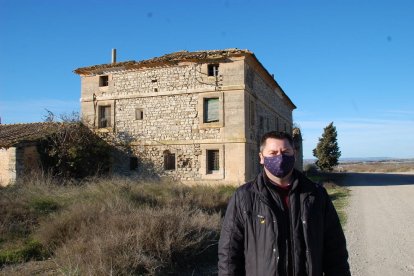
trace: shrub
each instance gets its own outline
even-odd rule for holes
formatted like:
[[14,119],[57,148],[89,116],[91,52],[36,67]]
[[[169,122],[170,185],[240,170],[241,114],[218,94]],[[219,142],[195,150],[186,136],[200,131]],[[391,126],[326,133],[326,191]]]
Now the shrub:
[[318,174],[318,170],[316,165],[312,163],[313,164],[309,163],[304,166],[304,171],[307,177],[308,176],[313,176]]
[[24,198],[19,200],[14,197],[7,197],[3,193],[0,197],[0,236],[5,237],[9,239],[16,237],[23,237],[29,234],[33,226],[37,221],[37,216],[29,208],[27,203]]
[[46,170],[49,170],[54,176],[80,178],[102,173],[107,172],[110,166],[110,153],[112,148],[101,138],[80,122],[60,123],[57,131],[51,134],[41,141],[38,146],[38,151],[40,154],[42,164]]
[[187,207],[144,207],[136,209],[125,203],[118,202],[107,206],[91,205],[78,206],[60,214],[56,215],[52,223],[46,224],[39,230],[38,234],[45,244],[54,252],[56,261],[65,271],[78,270],[80,274],[99,275],[111,273],[125,275],[144,273],[154,274],[165,269],[173,269],[177,266],[183,266],[208,247],[217,243],[220,220],[220,215],[209,215],[200,210],[191,209]]
[[[187,271],[203,264],[209,267],[216,265],[218,239],[222,214],[235,187],[231,186],[209,186],[205,185],[185,186],[172,181],[144,182],[126,178],[91,178],[79,182],[65,181],[65,185],[58,184],[56,180],[46,177],[43,181],[40,176],[29,179],[1,191],[0,200],[0,208],[0,236],[6,239],[0,243],[0,253],[3,263],[23,262],[33,258],[37,260],[50,256],[64,274],[72,275],[91,275],[114,274],[118,275],[161,274]],[[17,222],[21,229],[18,236],[12,237],[11,225]],[[31,247],[27,242],[28,238],[36,241]]]
[[24,246],[18,249],[4,250],[0,251],[0,266],[7,264],[11,264],[30,260],[34,259],[35,260],[41,260],[49,256],[47,252],[39,241],[35,240],[28,240],[24,245]]

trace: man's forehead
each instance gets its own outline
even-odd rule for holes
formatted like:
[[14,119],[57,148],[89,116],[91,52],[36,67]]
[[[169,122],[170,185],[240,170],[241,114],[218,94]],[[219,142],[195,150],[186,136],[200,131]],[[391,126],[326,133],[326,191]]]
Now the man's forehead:
[[278,147],[282,146],[283,147],[287,147],[292,148],[292,147],[289,141],[285,138],[281,139],[275,138],[267,138],[266,141],[265,145],[266,149],[267,147],[271,148],[274,147]]

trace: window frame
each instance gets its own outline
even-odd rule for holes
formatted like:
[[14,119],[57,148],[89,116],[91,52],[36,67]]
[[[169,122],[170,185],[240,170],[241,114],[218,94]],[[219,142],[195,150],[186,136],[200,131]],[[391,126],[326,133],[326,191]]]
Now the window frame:
[[207,65],[207,76],[210,77],[214,77],[214,78],[219,76],[219,70],[220,64],[218,63],[211,63]]
[[[201,155],[199,161],[200,159],[200,171],[201,179],[210,180],[221,180],[225,178],[225,145],[220,143],[221,144],[201,144]],[[218,150],[219,164],[219,170],[215,171],[210,171],[209,173],[208,162],[208,151],[211,150]]]
[[[94,121],[94,126],[97,131],[102,132],[114,131],[115,125],[115,112],[116,108],[115,104],[115,100],[107,100],[103,101],[98,101],[96,104],[96,109],[94,109],[95,114],[94,117],[95,123]],[[102,107],[103,106],[110,106],[111,110],[111,111],[110,117],[111,125],[107,127],[100,127],[100,107]]]
[[[135,120],[140,121],[144,120],[144,108],[135,108]],[[139,112],[140,116],[137,116]]]
[[[202,93],[198,94],[198,103],[197,108],[199,120],[199,129],[212,128],[219,128],[224,127],[223,97],[223,92],[204,92],[206,93]],[[218,121],[209,122],[205,122],[206,111],[205,108],[205,99],[209,99],[210,98],[218,98]]]
[[[206,152],[206,159],[207,157],[206,163],[207,167],[206,170],[206,174],[211,174],[218,173],[220,170],[220,150],[218,149],[207,149]],[[214,158],[214,160],[209,159],[211,158]],[[211,164],[213,167],[210,167]],[[215,168],[216,165],[217,165],[217,168]],[[219,164],[215,164],[216,162]]]
[[[219,111],[220,113],[220,101],[219,97],[205,97],[203,100],[203,123],[214,123],[219,122],[220,118]],[[208,105],[209,107],[208,101],[210,100],[217,100],[217,113],[218,111],[216,120],[212,120],[208,121]]]
[[166,151],[163,151],[163,167],[164,171],[176,171],[177,167],[176,161],[177,161],[176,157],[176,153],[168,150],[164,150]]
[[[98,108],[98,128],[103,129],[112,127],[112,109],[111,105],[99,105]],[[102,125],[102,120],[105,118],[107,120],[105,126]],[[109,109],[109,117],[106,116],[106,109]],[[102,113],[103,114],[105,115],[103,119]],[[109,125],[108,123],[109,120]]]
[[99,87],[108,87],[109,85],[109,75],[103,75],[99,76]]

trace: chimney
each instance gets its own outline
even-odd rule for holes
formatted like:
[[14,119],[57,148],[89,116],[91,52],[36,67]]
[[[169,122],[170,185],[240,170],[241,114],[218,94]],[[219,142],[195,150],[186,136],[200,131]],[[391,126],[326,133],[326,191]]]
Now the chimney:
[[114,47],[112,50],[112,63],[116,63],[116,50]]

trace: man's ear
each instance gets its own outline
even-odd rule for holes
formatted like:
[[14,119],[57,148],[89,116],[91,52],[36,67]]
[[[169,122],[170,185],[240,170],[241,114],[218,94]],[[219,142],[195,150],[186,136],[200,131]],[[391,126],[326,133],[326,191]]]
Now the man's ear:
[[263,152],[259,152],[260,162],[260,164],[264,164],[264,157],[262,153]]

